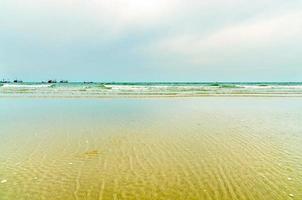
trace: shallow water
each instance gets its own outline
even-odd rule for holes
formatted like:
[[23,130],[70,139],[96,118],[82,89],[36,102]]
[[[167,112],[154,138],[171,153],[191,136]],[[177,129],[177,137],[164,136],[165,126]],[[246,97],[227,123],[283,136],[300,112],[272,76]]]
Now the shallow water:
[[266,200],[302,199],[302,103],[301,98],[270,98],[209,97],[203,98],[123,99],[54,99],[9,98],[0,99],[0,200],[26,199],[30,200],[51,199],[77,200],[86,199],[90,200],[111,199],[178,199],[241,200]]

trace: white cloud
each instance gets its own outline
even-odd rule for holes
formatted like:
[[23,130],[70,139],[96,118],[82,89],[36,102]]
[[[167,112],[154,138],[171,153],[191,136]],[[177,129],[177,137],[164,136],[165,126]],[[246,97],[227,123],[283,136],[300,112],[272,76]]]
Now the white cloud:
[[224,57],[240,56],[250,50],[259,49],[273,48],[279,45],[294,42],[298,40],[302,41],[302,12],[290,12],[290,13],[274,16],[258,16],[253,19],[236,24],[225,26],[209,34],[204,34],[199,32],[191,33],[184,33],[167,38],[161,39],[156,43],[149,46],[148,52],[152,51],[154,55],[159,54],[167,56],[181,56],[190,62],[200,64],[209,64],[217,61],[219,58]]
[[[120,36],[130,31],[151,30],[153,29],[158,30],[165,26],[182,27],[201,17],[206,17],[210,13],[218,16],[222,12],[229,12],[239,7],[241,13],[245,10],[262,10],[259,8],[274,4],[279,4],[277,0],[255,0],[251,4],[249,0],[204,0],[200,1],[196,0],[25,0],[0,0],[0,21],[1,25],[16,31],[25,32],[36,33],[36,35],[50,37],[54,35],[65,38],[69,36],[77,37],[88,36],[95,34],[99,34],[103,36],[110,37]],[[191,27],[188,24],[188,29],[195,28],[193,22]]]
[[27,33],[32,33],[37,36],[48,37],[56,36],[58,38],[63,37],[63,39],[70,37],[104,36],[108,38],[121,36],[127,32],[132,30],[136,31],[140,29],[149,29],[156,25],[159,26],[166,18],[173,17],[173,13],[179,8],[179,0],[154,0],[150,1],[138,0],[53,0],[3,0],[0,4],[0,22],[3,29]]
[[[124,66],[131,59],[133,66],[156,68],[160,69],[169,66],[174,70],[177,66],[180,71],[186,68],[199,69],[203,68],[228,69],[234,59],[241,60],[238,66],[247,64],[246,58],[255,63],[262,61],[261,54],[283,48],[287,53],[296,48],[295,53],[280,62],[280,58],[274,54],[266,55],[271,60],[276,60],[275,63],[267,64],[272,66],[276,63],[282,63],[287,65],[298,66],[301,60],[296,53],[301,49],[302,41],[301,36],[302,0],[194,0],[0,0],[0,43],[5,43],[0,48],[1,62],[8,66],[15,64],[17,67],[23,61],[34,66],[38,59],[36,54],[46,52],[40,63],[47,63],[49,58],[53,55],[58,59],[50,59],[54,63],[63,66],[61,58],[65,58],[66,62],[86,66],[89,56],[95,65],[104,65]],[[120,57],[127,54],[127,58],[105,59],[116,56],[118,50]],[[18,54],[20,59],[15,59]],[[77,61],[82,59],[82,63]]]

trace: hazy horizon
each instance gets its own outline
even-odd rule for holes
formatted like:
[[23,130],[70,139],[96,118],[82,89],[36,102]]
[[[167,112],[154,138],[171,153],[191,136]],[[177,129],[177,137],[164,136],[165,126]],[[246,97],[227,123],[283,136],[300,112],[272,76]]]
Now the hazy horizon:
[[38,80],[40,79],[32,80],[25,80],[17,78],[11,79],[7,78],[1,78],[0,81],[9,81],[10,83],[14,83],[15,80],[19,82],[16,83],[21,83],[18,81],[22,81],[24,83],[39,83],[43,82],[44,83],[50,81],[55,81],[58,83],[60,83],[60,81],[66,81],[69,83],[81,83],[85,82],[90,83],[88,82],[97,83],[202,83],[200,84],[205,83],[302,83],[302,81],[172,81],[158,81],[154,80],[146,81],[118,81],[110,80],[106,81],[100,80],[89,80],[85,79],[81,80],[77,80],[59,79],[48,79]]

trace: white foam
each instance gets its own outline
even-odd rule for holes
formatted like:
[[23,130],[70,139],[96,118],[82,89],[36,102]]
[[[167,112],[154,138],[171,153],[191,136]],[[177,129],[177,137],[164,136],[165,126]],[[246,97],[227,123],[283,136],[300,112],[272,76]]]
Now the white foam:
[[50,84],[5,84],[1,87],[6,88],[42,88],[49,87],[52,85]]
[[268,85],[263,86],[259,85],[243,85],[244,88],[249,89],[269,89],[274,88],[272,86]]
[[247,89],[302,89],[302,85],[267,85],[263,86],[259,85],[244,85],[243,87]]

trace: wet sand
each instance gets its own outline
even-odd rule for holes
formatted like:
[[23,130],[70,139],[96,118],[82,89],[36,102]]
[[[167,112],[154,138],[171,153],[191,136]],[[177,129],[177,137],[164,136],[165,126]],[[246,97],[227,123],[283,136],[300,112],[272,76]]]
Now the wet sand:
[[125,99],[53,99],[7,98],[0,99],[0,200],[25,199],[34,200],[47,199],[103,200],[110,199],[170,199],[241,200],[302,199],[302,102],[300,98],[208,97],[203,98]]

